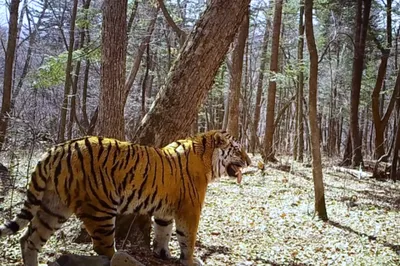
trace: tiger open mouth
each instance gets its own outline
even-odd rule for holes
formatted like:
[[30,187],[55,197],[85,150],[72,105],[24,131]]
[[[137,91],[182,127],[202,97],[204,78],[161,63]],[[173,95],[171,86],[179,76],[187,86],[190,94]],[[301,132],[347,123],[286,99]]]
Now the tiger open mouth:
[[226,167],[226,170],[229,176],[237,178],[237,183],[240,184],[242,180],[242,174],[241,170],[243,165],[232,163]]

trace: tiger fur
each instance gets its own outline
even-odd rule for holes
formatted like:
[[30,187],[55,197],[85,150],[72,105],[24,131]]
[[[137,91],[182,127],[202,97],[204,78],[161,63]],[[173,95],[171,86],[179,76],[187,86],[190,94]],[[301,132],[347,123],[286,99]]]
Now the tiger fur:
[[49,149],[38,163],[32,174],[24,206],[14,220],[8,222],[0,227],[0,236],[10,235],[30,224],[20,241],[24,264],[28,266],[36,266],[38,253],[52,234],[73,214],[82,220],[92,240],[94,250],[100,255],[105,255],[111,258],[115,252],[114,241],[115,221],[117,214],[139,213],[153,215],[155,232],[153,248],[155,254],[163,258],[170,258],[168,244],[172,231],[173,220],[175,220],[177,237],[180,245],[181,253],[180,260],[183,265],[202,265],[202,261],[193,257],[193,253],[199,221],[208,183],[223,175],[227,175],[241,179],[241,168],[248,166],[251,162],[247,154],[238,142],[225,131],[210,131],[184,140],[176,141],[162,148],[156,148],[100,137],[86,137],[69,141]]

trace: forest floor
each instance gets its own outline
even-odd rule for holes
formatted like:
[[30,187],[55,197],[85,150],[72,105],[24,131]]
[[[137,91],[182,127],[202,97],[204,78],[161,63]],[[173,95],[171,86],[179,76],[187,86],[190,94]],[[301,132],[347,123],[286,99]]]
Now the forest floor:
[[[200,223],[195,254],[203,260],[206,265],[382,265],[400,265],[400,182],[380,181],[373,179],[359,179],[348,174],[333,171],[334,161],[324,164],[324,179],[329,222],[324,222],[313,217],[314,199],[312,169],[304,164],[294,163],[288,160],[269,165],[264,172],[254,167],[245,168],[242,184],[238,185],[232,180],[225,178],[210,185]],[[77,244],[72,241],[73,236],[81,227],[76,218],[72,218],[46,244],[39,256],[41,263],[52,261],[61,254],[69,253],[93,255],[90,244]],[[0,265],[22,265],[17,235],[0,240]],[[175,262],[179,256],[179,247],[174,233],[170,246],[174,260],[163,262],[142,251],[127,246],[126,250],[146,265],[180,265]],[[5,199],[0,207],[1,221],[9,215],[9,200]],[[255,157],[252,162],[255,166],[260,157]],[[15,193],[19,194],[23,187],[22,183]],[[22,205],[18,204],[14,212]]]

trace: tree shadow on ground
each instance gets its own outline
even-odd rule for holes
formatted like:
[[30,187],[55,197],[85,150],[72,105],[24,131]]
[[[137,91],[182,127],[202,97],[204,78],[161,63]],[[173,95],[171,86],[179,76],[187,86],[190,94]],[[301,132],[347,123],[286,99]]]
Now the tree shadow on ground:
[[[205,261],[211,256],[217,254],[225,254],[223,255],[231,254],[231,248],[225,246],[219,245],[206,245],[202,243],[200,242],[202,241],[196,241],[196,246],[205,253],[201,256],[201,260]],[[283,263],[285,264],[275,262],[267,259],[259,258],[249,258],[250,262],[262,263],[262,265],[283,266],[283,265],[288,266],[311,266],[310,264],[298,263],[290,261]],[[244,264],[236,263],[235,265],[246,265]]]
[[[376,241],[377,239],[377,237],[376,236],[372,236],[355,230],[348,226],[340,224],[340,223],[333,221],[332,221],[327,222],[331,225],[343,230],[356,234],[362,237],[367,237],[369,241]],[[395,252],[398,254],[400,254],[400,245],[398,245],[386,242],[383,242],[383,245],[390,248]]]

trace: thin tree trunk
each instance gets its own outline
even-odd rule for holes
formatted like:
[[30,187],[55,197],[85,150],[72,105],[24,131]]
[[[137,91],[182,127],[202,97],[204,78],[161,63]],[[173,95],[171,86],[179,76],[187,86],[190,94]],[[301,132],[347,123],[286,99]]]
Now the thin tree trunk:
[[234,48],[232,54],[232,66],[230,78],[229,95],[230,102],[229,109],[228,124],[227,129],[230,134],[236,138],[238,138],[239,134],[239,96],[242,82],[243,62],[244,56],[244,52],[248,35],[249,27],[249,15],[245,14],[241,25],[238,31],[238,34],[234,43]]
[[260,118],[261,106],[261,100],[262,96],[263,88],[264,73],[267,65],[267,56],[270,24],[268,19],[265,29],[263,40],[263,44],[261,54],[261,61],[258,76],[256,95],[256,99],[254,115],[253,128],[251,136],[250,147],[250,151],[255,154],[256,146],[256,141],[258,130]]
[[12,0],[10,4],[9,13],[10,11],[10,18],[8,36],[7,47],[5,57],[4,73],[3,86],[3,91],[2,104],[0,112],[0,150],[2,149],[5,141],[5,136],[6,136],[9,118],[9,114],[11,109],[11,100],[13,77],[13,67],[15,55],[17,37],[18,25],[18,11],[20,0]]
[[[362,75],[365,53],[365,47],[367,35],[367,31],[369,22],[369,17],[371,6],[371,0],[357,0],[356,30],[355,33],[355,42],[353,66],[352,82],[350,114],[350,132],[352,140],[352,167],[360,166],[363,162],[362,155],[362,149],[359,128],[359,111],[360,95]],[[363,6],[363,1],[364,3],[364,9]]]
[[[274,124],[275,106],[276,88],[276,80],[272,77],[270,77],[267,100],[266,122],[266,126],[264,140],[264,153],[266,157],[263,161],[275,161],[273,146],[274,133],[275,129]],[[282,13],[283,0],[276,0],[275,5],[272,41],[271,54],[270,71],[274,76],[278,71],[279,44]]]
[[72,82],[71,72],[72,70],[72,57],[74,49],[75,31],[75,23],[77,12],[78,0],[74,0],[72,12],[71,16],[69,40],[68,52],[67,63],[65,71],[65,78],[64,89],[63,102],[61,107],[60,116],[60,121],[58,135],[58,143],[65,141],[65,135],[66,125],[68,106],[68,98],[70,93],[70,89]]
[[312,163],[313,167],[314,190],[315,194],[315,212],[318,217],[324,221],[328,220],[325,202],[323,178],[320,146],[319,133],[317,121],[317,103],[318,71],[318,55],[314,37],[312,16],[313,6],[313,0],[305,0],[305,24],[307,43],[310,56],[309,90],[309,115],[311,134]]
[[304,39],[304,25],[303,21],[304,7],[304,0],[302,0],[300,4],[299,27],[298,53],[298,63],[300,68],[298,76],[297,109],[296,113],[297,119],[296,123],[297,123],[297,147],[297,161],[303,162],[304,156],[304,134],[303,111],[303,105],[304,83],[303,61]]
[[157,7],[154,11],[153,17],[148,26],[147,30],[147,34],[143,39],[139,46],[134,62],[130,71],[127,79],[125,83],[124,104],[125,105],[127,99],[132,86],[135,80],[138,71],[140,66],[141,61],[147,45],[149,44],[155,25],[156,20],[158,15],[159,7]]

